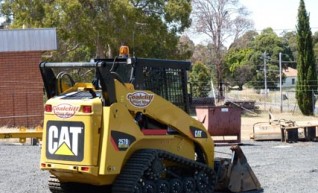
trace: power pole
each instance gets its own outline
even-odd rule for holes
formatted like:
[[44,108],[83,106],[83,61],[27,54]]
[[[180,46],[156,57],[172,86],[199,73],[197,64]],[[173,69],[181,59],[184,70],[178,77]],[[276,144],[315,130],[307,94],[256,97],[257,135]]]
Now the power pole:
[[265,95],[264,104],[265,109],[266,111],[266,106],[267,92],[267,70],[266,65],[267,55],[266,50],[263,54],[264,66],[264,81],[265,93],[264,97]]
[[283,109],[282,100],[282,54],[280,51],[279,56],[279,68],[280,82],[280,111],[282,114]]
[[267,70],[266,65],[267,55],[266,50],[263,54],[264,64],[264,82],[265,92],[265,96],[267,93]]

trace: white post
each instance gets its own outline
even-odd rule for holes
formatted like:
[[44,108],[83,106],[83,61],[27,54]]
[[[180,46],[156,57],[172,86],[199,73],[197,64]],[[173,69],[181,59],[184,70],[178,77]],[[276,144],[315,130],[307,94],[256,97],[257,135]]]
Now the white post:
[[267,74],[266,61],[267,57],[266,59],[266,50],[264,53],[264,80],[265,90],[265,94],[267,94]]
[[211,87],[214,100],[216,100],[216,95],[215,94],[213,82],[211,77]]
[[279,56],[279,69],[280,81],[280,85],[279,83],[280,87],[280,110],[281,114],[283,110],[282,99],[282,54],[280,51]]
[[267,74],[266,65],[267,55],[266,50],[263,54],[264,64],[264,82],[265,92],[264,99],[265,97],[264,104],[265,109],[266,111],[266,107],[267,93]]

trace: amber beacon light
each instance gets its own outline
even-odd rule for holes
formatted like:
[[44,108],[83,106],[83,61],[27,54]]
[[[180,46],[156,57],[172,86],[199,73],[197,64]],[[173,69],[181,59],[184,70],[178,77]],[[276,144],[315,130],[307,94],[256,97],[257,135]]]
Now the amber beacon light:
[[119,56],[125,58],[127,58],[129,55],[129,47],[125,45],[122,45],[119,50]]

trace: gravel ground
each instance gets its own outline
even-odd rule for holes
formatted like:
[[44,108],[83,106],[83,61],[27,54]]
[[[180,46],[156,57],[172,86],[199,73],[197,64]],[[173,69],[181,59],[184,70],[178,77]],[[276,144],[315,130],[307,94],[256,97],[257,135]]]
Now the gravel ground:
[[[244,145],[241,147],[250,165],[261,184],[263,191],[259,191],[257,192],[276,193],[316,193],[318,190],[318,161],[317,157],[318,143],[312,142],[285,143],[279,142],[261,142],[245,141]],[[220,151],[225,152],[227,147],[217,147],[215,151]],[[222,157],[217,154],[216,156]],[[256,191],[252,192],[256,193]]]
[[[256,193],[264,192],[269,193],[282,193],[286,192],[299,193],[316,193],[318,189],[318,152],[318,143],[312,142],[300,142],[291,144],[279,142],[262,142],[244,141],[242,148],[254,172],[258,178],[264,190]],[[0,193],[49,193],[47,182],[49,176],[48,172],[39,170],[40,150],[40,146],[19,145],[6,142],[0,142]],[[230,152],[229,146],[215,148],[217,152]],[[221,157],[228,156],[222,154],[217,153],[217,156]]]
[[47,182],[49,176],[48,172],[42,171],[39,169],[40,163],[40,146],[35,146],[16,144],[9,143],[0,141],[0,168],[1,166],[0,175],[0,193],[49,193]]

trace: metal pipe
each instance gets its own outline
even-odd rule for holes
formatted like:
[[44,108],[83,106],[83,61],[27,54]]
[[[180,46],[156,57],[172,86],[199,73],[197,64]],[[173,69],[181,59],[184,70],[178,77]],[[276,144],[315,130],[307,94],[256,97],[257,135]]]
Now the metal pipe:
[[96,67],[96,63],[94,62],[45,62],[41,64],[44,66],[42,67],[52,67],[59,68],[57,67],[63,68],[80,67]]

